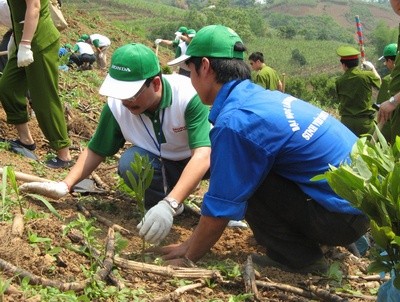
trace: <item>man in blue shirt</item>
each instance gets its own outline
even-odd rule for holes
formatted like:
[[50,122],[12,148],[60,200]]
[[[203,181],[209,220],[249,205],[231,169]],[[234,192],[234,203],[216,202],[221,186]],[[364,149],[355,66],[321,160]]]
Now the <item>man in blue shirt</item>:
[[204,196],[201,218],[191,237],[180,245],[173,245],[160,248],[165,258],[171,264],[184,266],[188,260],[197,261],[217,242],[230,219],[239,220],[245,218],[249,224],[258,243],[266,247],[266,255],[253,255],[253,261],[263,266],[275,266],[290,271],[304,273],[325,271],[327,267],[320,245],[348,245],[365,233],[369,224],[367,217],[333,192],[325,181],[311,181],[311,178],[328,170],[330,165],[338,166],[342,162],[348,160],[351,149],[357,138],[353,133],[337,120],[317,107],[284,93],[266,90],[250,81],[250,69],[243,60],[245,48],[239,36],[231,29],[221,25],[209,25],[200,30],[189,45],[186,54],[170,62],[169,65],[186,64],[191,72],[191,80],[203,103],[212,106],[209,119],[214,126],[210,133],[211,145],[211,173],[209,190]]

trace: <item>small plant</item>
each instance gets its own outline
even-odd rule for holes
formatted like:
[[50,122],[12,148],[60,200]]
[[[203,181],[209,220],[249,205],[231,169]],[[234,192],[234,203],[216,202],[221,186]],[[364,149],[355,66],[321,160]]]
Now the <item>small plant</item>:
[[240,266],[236,263],[229,259],[225,260],[216,262],[215,264],[211,264],[208,269],[214,269],[219,270],[222,274],[224,276],[228,278],[229,279],[234,279],[241,276]]
[[[131,168],[136,175],[134,176],[132,172],[128,170],[126,174],[128,178],[130,186],[124,182],[122,178],[119,184],[119,188],[126,192],[136,200],[138,204],[138,208],[142,219],[144,219],[146,210],[145,205],[144,196],[145,198],[145,192],[149,187],[153,179],[154,169],[151,164],[147,155],[142,157],[139,153],[135,153],[133,162],[130,163]],[[144,260],[145,249],[146,243],[143,237],[142,246],[142,255]]]
[[78,218],[70,222],[63,230],[63,236],[69,233],[72,229],[76,229],[81,232],[85,242],[87,246],[82,248],[81,252],[88,256],[92,263],[92,264],[96,261],[96,257],[97,256],[93,255],[91,247],[98,248],[99,244],[94,234],[101,230],[92,225],[95,219],[87,220],[82,214],[78,213]]
[[4,294],[10,285],[12,280],[11,279],[5,280],[2,278],[0,278],[0,301],[3,301],[4,299]]

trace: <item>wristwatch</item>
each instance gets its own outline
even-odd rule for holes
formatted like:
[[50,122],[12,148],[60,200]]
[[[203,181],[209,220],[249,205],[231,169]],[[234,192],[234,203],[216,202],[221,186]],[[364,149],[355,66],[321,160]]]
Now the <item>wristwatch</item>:
[[177,200],[171,197],[165,197],[163,200],[167,201],[168,203],[175,212],[176,212],[176,211],[179,207],[180,204],[179,204]]
[[397,103],[393,95],[391,98],[390,96],[389,102],[394,105],[397,105]]

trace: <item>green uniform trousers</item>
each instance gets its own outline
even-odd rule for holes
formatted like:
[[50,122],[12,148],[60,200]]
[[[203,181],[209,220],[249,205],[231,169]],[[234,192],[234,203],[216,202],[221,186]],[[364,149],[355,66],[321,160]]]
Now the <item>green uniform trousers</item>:
[[348,116],[342,116],[340,121],[356,135],[359,137],[363,134],[373,134],[373,133],[375,129],[374,123],[374,119],[368,116],[364,117]]
[[67,130],[63,107],[58,94],[58,60],[59,40],[58,40],[41,51],[34,54],[34,62],[26,67],[19,68],[17,65],[17,52],[12,54],[3,72],[3,76],[0,79],[0,100],[7,115],[7,122],[11,124],[22,124],[28,122],[29,118],[27,107],[26,93],[29,89],[32,103],[32,107],[35,113],[39,126],[50,145],[55,151],[70,146]]

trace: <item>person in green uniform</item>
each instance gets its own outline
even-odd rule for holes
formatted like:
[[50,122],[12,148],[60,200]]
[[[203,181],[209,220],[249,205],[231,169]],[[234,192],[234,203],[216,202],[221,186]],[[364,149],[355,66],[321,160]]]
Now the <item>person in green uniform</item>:
[[49,12],[49,0],[27,0],[23,1],[8,1],[12,18],[12,23],[14,35],[11,41],[14,47],[9,47],[11,51],[8,62],[0,79],[0,100],[7,115],[7,122],[16,126],[19,137],[15,142],[28,149],[33,151],[36,147],[28,126],[29,114],[28,116],[26,93],[29,90],[33,108],[40,128],[49,142],[51,148],[55,149],[58,156],[45,162],[47,166],[53,168],[68,167],[71,163],[71,156],[69,151],[70,141],[67,130],[63,107],[58,94],[58,62],[59,40],[60,34],[54,25]]
[[263,53],[259,52],[253,52],[249,57],[249,63],[253,71],[251,77],[252,75],[252,81],[257,84],[265,88],[266,89],[283,91],[283,86],[278,74],[274,69],[269,66],[265,65]]
[[363,69],[359,68],[359,56],[360,52],[356,49],[350,46],[342,46],[337,49],[336,53],[340,58],[341,65],[345,73],[336,79],[336,88],[339,104],[339,113],[341,117],[341,122],[349,128],[352,132],[358,136],[365,134],[372,134],[374,130],[374,116],[375,112],[372,107],[373,103],[372,98],[372,88],[380,89],[381,79],[372,63],[367,61],[363,62]]
[[[395,60],[397,52],[397,43],[393,43],[386,45],[383,51],[383,56],[379,58],[379,61],[384,59],[384,63],[389,71],[389,72],[386,76],[382,78],[382,83],[379,91],[377,97],[377,103],[380,104],[384,102],[389,99],[391,95],[390,96],[389,84],[391,80],[391,73],[395,66]],[[391,120],[384,124],[381,130],[382,133],[388,142],[393,143],[393,140],[391,136]]]
[[[389,83],[389,89],[390,97],[384,102],[380,106],[378,114],[378,125],[383,125],[381,124],[386,123],[390,120],[391,139],[394,143],[396,136],[400,136],[400,115],[399,108],[398,104],[400,103],[400,58],[397,54],[395,61],[395,66],[391,73],[391,80]],[[396,14],[400,15],[400,1],[396,0],[391,0],[391,5],[393,9]],[[399,38],[398,45],[400,40],[400,34]]]

